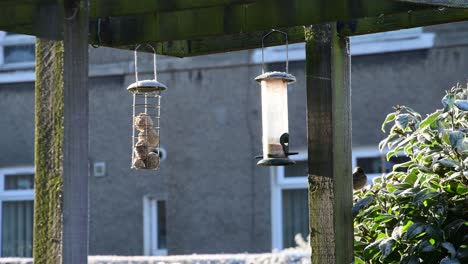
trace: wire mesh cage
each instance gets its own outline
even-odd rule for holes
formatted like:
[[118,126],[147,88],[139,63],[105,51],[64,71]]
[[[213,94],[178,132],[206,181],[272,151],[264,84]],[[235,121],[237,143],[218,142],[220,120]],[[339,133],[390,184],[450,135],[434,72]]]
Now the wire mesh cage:
[[136,82],[130,85],[127,90],[133,94],[132,115],[133,119],[132,126],[132,144],[131,169],[150,169],[155,170],[160,168],[160,131],[161,97],[161,92],[167,89],[165,85],[157,80],[156,59],[156,53],[154,52],[153,60],[154,72],[154,80],[138,80],[138,66],[137,51],[139,47],[138,45],[135,50],[135,74]]

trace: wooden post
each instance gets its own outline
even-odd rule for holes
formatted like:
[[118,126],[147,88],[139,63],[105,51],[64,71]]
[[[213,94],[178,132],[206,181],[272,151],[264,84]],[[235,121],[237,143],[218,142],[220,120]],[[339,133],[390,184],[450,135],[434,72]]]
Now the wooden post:
[[64,12],[64,42],[38,39],[36,43],[36,111],[35,163],[36,169],[35,190],[34,248],[33,253],[34,263],[53,263],[80,264],[87,263],[88,244],[88,89],[88,1],[65,1]]
[[89,171],[88,160],[88,117],[89,113],[88,84],[88,48],[89,26],[89,5],[88,0],[65,0],[64,13],[65,18],[64,29],[64,136],[64,150],[63,162],[64,166],[63,205],[63,264],[87,264],[88,250],[88,182]]
[[34,231],[33,256],[36,263],[61,263],[62,239],[62,204],[63,174],[63,80],[63,42],[37,39],[36,44],[36,71],[35,94],[35,189],[34,216]]
[[353,238],[352,197],[351,146],[350,70],[349,42],[346,37],[338,36],[335,23],[325,24],[305,27],[306,53],[307,100],[308,148],[309,212],[309,223],[311,235],[312,259],[312,264],[348,264],[353,262]]

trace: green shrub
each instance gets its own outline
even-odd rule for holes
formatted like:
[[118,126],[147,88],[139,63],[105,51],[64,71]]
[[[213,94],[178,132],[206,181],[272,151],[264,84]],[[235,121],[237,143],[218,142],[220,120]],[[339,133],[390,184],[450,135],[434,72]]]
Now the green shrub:
[[355,244],[354,243],[355,263],[440,263],[445,264],[468,263],[468,139],[468,88],[463,88],[457,85],[448,92],[442,100],[443,109],[438,110],[424,118],[409,107],[401,106],[395,107],[395,111],[387,116],[382,127],[383,132],[386,126],[393,125],[387,137],[379,144],[379,148],[388,150],[387,159],[393,156],[406,155],[411,160],[394,166],[392,172],[374,180],[374,185],[367,192],[355,191],[355,204],[353,208]]

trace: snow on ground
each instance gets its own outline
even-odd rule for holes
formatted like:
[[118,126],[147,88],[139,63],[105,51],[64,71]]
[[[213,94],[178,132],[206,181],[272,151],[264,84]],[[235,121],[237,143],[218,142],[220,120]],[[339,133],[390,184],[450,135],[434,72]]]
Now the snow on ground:
[[[271,253],[255,254],[234,254],[192,255],[160,256],[89,256],[89,264],[172,264],[310,264],[310,252],[298,249],[288,249],[286,250]],[[33,264],[32,259],[20,258],[0,258],[0,264]]]

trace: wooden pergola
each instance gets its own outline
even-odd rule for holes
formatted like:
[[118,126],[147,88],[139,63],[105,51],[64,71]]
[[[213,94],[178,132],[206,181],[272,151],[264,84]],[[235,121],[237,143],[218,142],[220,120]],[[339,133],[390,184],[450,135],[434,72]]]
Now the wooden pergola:
[[[182,57],[247,49],[260,48],[262,36],[274,27],[289,33],[289,43],[306,42],[309,209],[312,255],[312,263],[324,264],[331,263],[353,263],[353,237],[351,155],[350,61],[348,36],[459,21],[468,20],[468,0],[197,0],[0,0],[0,30],[37,36],[36,51],[36,117],[35,158],[36,173],[35,186],[34,255],[35,263],[53,263],[80,264],[87,263],[88,243],[88,44],[133,50],[136,44],[151,43],[159,54]],[[282,36],[273,36],[265,41],[266,46],[283,44]]]

